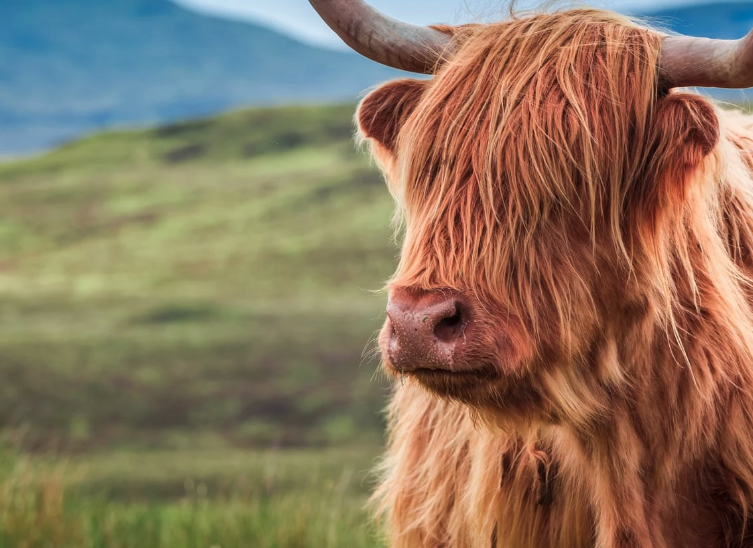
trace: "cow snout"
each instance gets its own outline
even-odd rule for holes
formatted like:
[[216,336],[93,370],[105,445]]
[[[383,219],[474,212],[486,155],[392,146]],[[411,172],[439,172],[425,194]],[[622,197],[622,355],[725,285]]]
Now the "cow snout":
[[462,356],[471,334],[472,310],[467,300],[455,292],[449,291],[421,291],[401,289],[393,289],[390,293],[387,309],[388,322],[386,336],[383,345],[392,366],[401,371],[414,371],[422,369],[455,371],[462,361]]

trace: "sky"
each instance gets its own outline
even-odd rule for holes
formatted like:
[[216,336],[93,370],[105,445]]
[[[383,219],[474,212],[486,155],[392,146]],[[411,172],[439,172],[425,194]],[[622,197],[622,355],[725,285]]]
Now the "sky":
[[[312,44],[338,48],[343,47],[339,39],[320,19],[307,0],[172,0],[180,4],[203,12],[258,22]],[[453,24],[495,18],[502,0],[368,0],[371,5],[392,17],[415,24],[446,23]],[[693,3],[710,3],[716,0],[586,0],[586,4],[627,12],[647,11]],[[519,0],[518,5],[525,6],[527,0]],[[542,4],[538,1],[528,5]]]

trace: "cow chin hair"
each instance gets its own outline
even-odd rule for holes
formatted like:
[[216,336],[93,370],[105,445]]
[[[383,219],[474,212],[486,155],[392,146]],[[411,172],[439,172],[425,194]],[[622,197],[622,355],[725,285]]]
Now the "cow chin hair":
[[[651,147],[652,131],[671,139],[674,121],[653,119],[658,103],[676,92],[658,88],[659,36],[621,17],[596,10],[574,10],[451,29],[459,46],[456,55],[434,76],[400,130],[387,177],[397,207],[403,254],[392,282],[404,287],[448,287],[473,293],[488,315],[516,317],[531,347],[530,392],[537,412],[517,414],[514,421],[497,420],[488,405],[469,406],[474,392],[466,386],[462,403],[426,390],[413,379],[396,388],[390,408],[390,439],[374,501],[392,547],[598,547],[737,546],[750,541],[749,511],[753,500],[753,193],[753,119],[722,110],[695,96],[677,100],[713,110],[722,137],[701,161],[666,176],[651,167],[671,164],[671,150]],[[671,200],[652,199],[653,189],[660,186]]]

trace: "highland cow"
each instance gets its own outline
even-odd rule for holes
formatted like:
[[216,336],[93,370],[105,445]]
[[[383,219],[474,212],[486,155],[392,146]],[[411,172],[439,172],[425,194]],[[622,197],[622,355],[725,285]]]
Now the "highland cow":
[[430,80],[402,79],[378,87],[361,102],[356,118],[397,204],[402,250],[398,269],[389,282],[388,316],[379,339],[384,368],[398,379],[391,405],[389,446],[375,498],[392,548],[675,548],[753,546],[753,118],[720,108],[705,97],[676,89],[681,86],[747,87],[753,84],[753,34],[734,43],[665,35],[607,11],[582,9],[518,16],[496,24],[419,28],[393,21],[356,0],[311,0],[325,20],[356,50],[384,64],[434,75]]

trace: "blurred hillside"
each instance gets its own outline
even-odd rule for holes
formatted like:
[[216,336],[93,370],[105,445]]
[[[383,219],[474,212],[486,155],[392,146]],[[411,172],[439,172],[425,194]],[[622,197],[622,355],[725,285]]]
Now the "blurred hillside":
[[[37,151],[82,134],[114,126],[161,123],[210,114],[242,105],[352,100],[365,89],[398,73],[351,53],[313,48],[254,24],[213,18],[189,11],[167,0],[27,0],[19,1],[0,1],[0,156]],[[697,5],[649,14],[662,25],[682,33],[724,38],[741,37],[753,26],[753,8],[747,3]],[[740,92],[726,93],[724,98],[741,99]],[[300,9],[311,9],[304,1]]]
[[32,449],[86,449],[105,446],[176,447],[201,444],[204,435],[212,447],[224,444],[259,447],[305,445],[381,438],[381,410],[388,387],[375,373],[377,361],[362,363],[361,352],[383,318],[384,298],[367,291],[378,289],[394,269],[389,226],[392,204],[379,176],[352,144],[352,105],[258,109],[146,131],[107,133],[74,143],[39,158],[0,165],[0,378],[0,427]]
[[25,0],[21,1],[0,1],[0,155],[35,151],[96,129],[118,125],[154,123],[196,117],[247,104],[352,100],[364,89],[397,73],[351,53],[314,48],[253,24],[213,18],[189,11],[167,0]]

